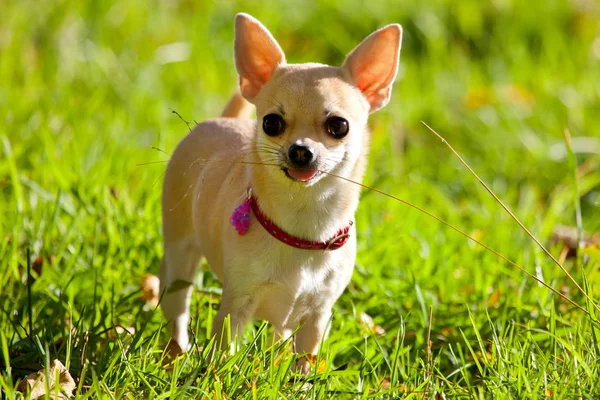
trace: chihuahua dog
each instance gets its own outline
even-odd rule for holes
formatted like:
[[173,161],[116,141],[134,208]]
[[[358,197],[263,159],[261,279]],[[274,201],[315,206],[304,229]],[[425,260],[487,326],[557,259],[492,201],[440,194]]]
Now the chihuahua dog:
[[[356,230],[353,222],[359,199],[359,186],[349,181],[362,182],[370,139],[367,123],[369,114],[387,105],[398,69],[402,30],[399,24],[389,25],[371,34],[348,55],[340,68],[315,63],[288,64],[281,48],[267,29],[257,20],[246,14],[237,14],[235,22],[234,56],[239,78],[239,92],[232,99],[221,117],[201,123],[178,145],[167,168],[163,191],[164,256],[160,267],[161,306],[169,325],[172,338],[185,352],[189,345],[188,327],[191,286],[180,283],[193,281],[200,259],[204,256],[223,285],[222,302],[213,323],[212,334],[225,349],[231,344],[222,338],[224,320],[229,316],[232,336],[240,336],[250,318],[268,320],[279,337],[288,337],[294,330],[294,352],[304,355],[297,360],[296,368],[305,375],[310,369],[310,361],[326,332],[333,305],[350,281],[356,257]],[[244,118],[253,105],[256,111],[256,120]]]

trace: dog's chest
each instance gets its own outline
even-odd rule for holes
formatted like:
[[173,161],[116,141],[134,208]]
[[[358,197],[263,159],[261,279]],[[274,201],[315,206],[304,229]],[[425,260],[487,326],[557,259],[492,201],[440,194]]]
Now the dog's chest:
[[258,285],[259,304],[256,313],[256,317],[268,320],[279,328],[291,327],[293,330],[301,320],[313,312],[329,307],[342,292],[350,279],[353,263],[353,258],[343,257],[342,252],[314,252],[307,256],[307,251],[296,252],[295,257],[274,257],[274,261],[263,270],[266,274]]

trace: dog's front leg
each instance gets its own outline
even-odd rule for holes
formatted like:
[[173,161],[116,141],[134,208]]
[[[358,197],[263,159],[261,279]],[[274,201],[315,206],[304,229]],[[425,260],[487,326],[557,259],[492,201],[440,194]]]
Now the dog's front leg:
[[[223,293],[222,302],[218,312],[213,321],[212,331],[212,335],[215,339],[215,347],[224,350],[237,341],[238,343],[241,339],[245,326],[252,317],[256,309],[257,303],[256,298],[249,293],[240,293],[240,291],[234,291],[224,286]],[[228,332],[224,330],[225,319],[229,316],[231,337],[229,341],[227,337]]]
[[161,298],[160,305],[168,322],[172,339],[177,343],[181,351],[187,351],[189,347],[188,325],[190,317],[189,312],[192,290],[192,283],[195,278],[201,256],[199,249],[195,246],[193,237],[185,237],[165,241],[165,254],[161,262],[160,271],[160,288]]
[[298,354],[303,354],[303,356],[298,359],[295,366],[295,370],[304,375],[308,375],[311,366],[310,359],[316,356],[320,344],[326,332],[329,320],[331,316],[331,311],[325,312],[317,312],[313,314],[306,319],[297,333],[295,339],[295,352]]

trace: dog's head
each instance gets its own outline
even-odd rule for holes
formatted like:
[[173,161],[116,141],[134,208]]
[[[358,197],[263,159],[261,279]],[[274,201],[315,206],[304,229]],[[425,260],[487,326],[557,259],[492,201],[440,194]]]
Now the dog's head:
[[397,73],[402,33],[401,26],[397,24],[389,25],[371,34],[348,55],[340,68],[317,64],[287,64],[283,51],[268,30],[257,20],[246,14],[237,14],[235,28],[235,61],[239,76],[240,91],[245,98],[256,106],[257,123],[256,151],[263,163],[277,164],[282,172],[279,178],[311,185],[323,178],[323,171],[348,177],[357,164],[368,141],[367,120],[369,114],[385,106],[390,98],[392,85]]

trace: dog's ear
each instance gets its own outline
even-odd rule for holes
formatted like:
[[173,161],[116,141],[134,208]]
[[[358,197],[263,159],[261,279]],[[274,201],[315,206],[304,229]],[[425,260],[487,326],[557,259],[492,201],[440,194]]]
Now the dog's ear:
[[390,99],[392,84],[397,74],[402,37],[402,27],[398,24],[390,24],[376,31],[363,40],[346,58],[342,66],[343,75],[363,93],[370,105],[370,112],[374,112],[387,104]]
[[235,25],[235,39],[234,44],[235,62],[237,70],[239,74],[239,84],[241,93],[248,101],[252,102],[259,92],[262,87],[271,77],[273,72],[278,65],[285,63],[285,55],[276,41],[268,30],[257,20],[247,14],[241,13],[236,16]]

